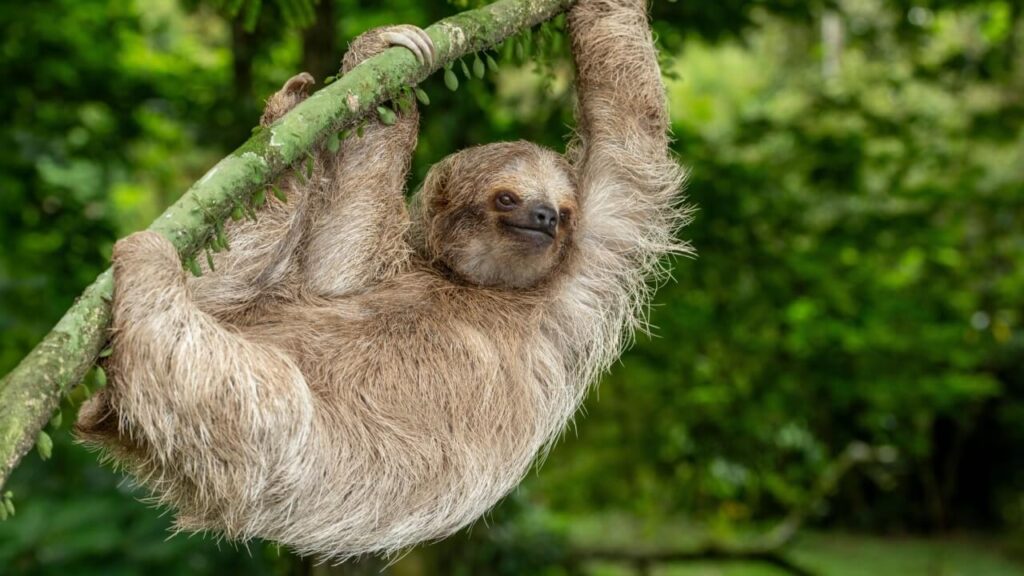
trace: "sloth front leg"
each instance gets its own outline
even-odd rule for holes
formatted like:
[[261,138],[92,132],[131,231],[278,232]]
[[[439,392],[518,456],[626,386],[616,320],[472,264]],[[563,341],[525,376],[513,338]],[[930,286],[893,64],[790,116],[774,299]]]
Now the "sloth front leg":
[[204,505],[225,522],[225,531],[239,533],[255,521],[248,514],[265,510],[264,500],[278,498],[292,489],[300,472],[296,463],[304,461],[300,452],[309,445],[314,419],[314,401],[300,371],[284,353],[224,328],[219,322],[193,304],[177,254],[169,242],[154,232],[139,232],[119,241],[114,248],[113,352],[108,361],[109,384],[85,404],[77,428],[83,441],[109,449],[114,457],[129,456],[126,465],[179,509],[184,523],[201,524]]
[[[343,141],[334,169],[333,181],[313,213],[303,262],[304,280],[309,291],[322,296],[341,296],[375,284],[401,271],[409,261],[410,251],[404,237],[409,224],[403,192],[417,138],[419,116],[414,98],[404,108],[393,106],[396,119],[393,125],[385,125],[374,115],[367,117],[362,137],[353,134]],[[428,35],[416,26],[402,25],[371,30],[353,41],[343,60],[343,72],[348,73],[366,59],[392,46],[402,46],[411,52],[421,63],[433,65],[435,49]]]
[[[222,321],[242,326],[252,318],[262,316],[260,303],[293,296],[298,277],[295,250],[301,238],[301,224],[304,199],[317,182],[322,182],[325,169],[318,165],[316,174],[308,183],[291,172],[279,179],[277,185],[287,195],[287,202],[280,201],[270,191],[265,191],[265,205],[257,211],[257,220],[226,221],[224,231],[230,248],[213,256],[214,270],[207,269],[202,277],[189,280],[195,303],[203,310]],[[267,102],[261,121],[264,128],[306,99],[315,79],[309,74],[304,72],[291,77]]]
[[307,72],[302,72],[291,77],[282,87],[268,99],[259,124],[264,127],[268,126],[285,114],[308,97],[309,88],[316,84],[313,76]]

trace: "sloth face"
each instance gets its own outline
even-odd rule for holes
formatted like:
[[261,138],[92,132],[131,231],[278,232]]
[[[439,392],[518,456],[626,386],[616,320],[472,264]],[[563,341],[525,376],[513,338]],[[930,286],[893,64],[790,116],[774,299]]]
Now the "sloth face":
[[577,216],[576,190],[568,164],[560,155],[530,143],[515,142],[486,145],[468,149],[448,157],[432,169],[420,194],[418,210],[414,201],[413,213],[421,222],[427,254],[466,280],[478,285],[517,288],[534,286],[543,281],[563,260],[571,244]]

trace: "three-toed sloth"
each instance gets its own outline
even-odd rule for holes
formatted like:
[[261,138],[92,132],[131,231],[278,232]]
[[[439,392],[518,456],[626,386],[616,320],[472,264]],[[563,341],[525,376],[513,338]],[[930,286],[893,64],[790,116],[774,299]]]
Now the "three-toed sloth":
[[[319,151],[312,179],[285,176],[289,202],[270,200],[256,222],[235,222],[228,228],[231,250],[217,255],[213,272],[188,280],[170,243],[153,232],[136,233],[118,242],[114,251],[113,352],[107,363],[110,383],[82,408],[77,426],[81,439],[103,449],[177,512],[176,526],[186,530],[212,530],[233,539],[260,537],[284,543],[301,553],[339,559],[362,553],[391,553],[421,541],[443,537],[476,520],[513,488],[576,412],[591,382],[612,363],[643,320],[654,283],[666,273],[663,255],[687,250],[675,235],[686,216],[680,196],[684,173],[669,151],[665,97],[643,0],[579,0],[567,17],[577,72],[577,134],[565,156],[526,142],[496,143],[459,151],[433,166],[407,207],[402,194],[419,127],[416,109],[401,111],[395,124],[370,123],[363,136],[346,138],[337,152]],[[374,30],[354,41],[343,62],[343,72],[391,45],[404,45],[420,58],[431,59],[433,47],[418,28],[401,26]],[[269,124],[304,98],[312,78],[302,73],[269,100],[262,123]]]

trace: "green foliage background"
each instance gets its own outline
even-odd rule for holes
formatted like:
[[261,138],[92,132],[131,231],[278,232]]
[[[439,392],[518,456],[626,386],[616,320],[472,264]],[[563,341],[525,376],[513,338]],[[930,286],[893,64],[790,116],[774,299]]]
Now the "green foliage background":
[[[551,568],[578,539],[600,543],[628,533],[627,546],[664,540],[665,526],[697,526],[699,532],[731,537],[755,529],[803,502],[825,466],[853,440],[897,448],[897,462],[848,475],[815,519],[817,530],[897,534],[1000,533],[1017,542],[1024,533],[1024,47],[1024,6],[1018,1],[941,2],[895,0],[658,2],[651,8],[667,79],[678,154],[692,169],[688,194],[700,211],[685,232],[700,256],[675,262],[675,281],[662,289],[650,314],[655,336],[638,335],[636,345],[608,375],[560,446],[486,526],[422,552],[438,573],[532,574]],[[115,239],[144,226],[222,155],[242,141],[258,119],[261,100],[300,68],[330,75],[348,40],[369,27],[400,21],[425,25],[465,7],[467,3],[265,0],[255,16],[244,1],[42,0],[0,5],[0,296],[0,371],[12,367],[104,267]],[[247,550],[199,537],[166,539],[167,518],[137,500],[143,496],[73,443],[68,430],[81,391],[64,404],[52,461],[29,455],[11,481],[18,515],[0,525],[0,565],[18,574],[279,573],[309,569],[287,553],[257,542]],[[431,163],[466,145],[523,137],[559,149],[572,124],[571,70],[561,41],[552,54],[531,54],[522,66],[504,49],[500,74],[465,82],[454,95],[433,77],[410,185],[417,184]],[[822,21],[837,15],[843,32],[841,45],[823,41]]]

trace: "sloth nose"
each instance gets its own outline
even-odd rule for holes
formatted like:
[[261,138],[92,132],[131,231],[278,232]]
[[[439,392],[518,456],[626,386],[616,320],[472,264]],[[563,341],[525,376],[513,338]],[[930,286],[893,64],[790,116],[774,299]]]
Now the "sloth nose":
[[558,216],[556,211],[551,207],[547,205],[541,205],[533,208],[531,215],[532,220],[536,226],[549,232],[554,232],[558,223]]

